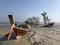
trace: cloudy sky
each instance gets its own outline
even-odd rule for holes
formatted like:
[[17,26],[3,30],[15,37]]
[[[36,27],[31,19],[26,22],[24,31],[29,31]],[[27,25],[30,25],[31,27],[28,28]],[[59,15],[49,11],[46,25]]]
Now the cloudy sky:
[[56,22],[60,22],[60,0],[0,0],[0,22],[8,22],[9,21],[8,18],[8,14],[12,14],[14,18],[14,21],[21,22],[22,22],[29,17],[35,16],[40,18],[40,21],[42,21],[42,18],[41,13],[45,11],[46,13],[47,11],[47,14],[52,21]]

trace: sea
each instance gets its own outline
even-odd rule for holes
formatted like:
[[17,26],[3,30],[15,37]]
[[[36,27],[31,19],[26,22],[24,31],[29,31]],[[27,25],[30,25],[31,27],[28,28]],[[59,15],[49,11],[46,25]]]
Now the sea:
[[[0,27],[10,27],[11,26],[10,22],[0,22]],[[60,22],[55,22],[53,28],[58,29],[60,30]],[[19,24],[24,24],[24,22],[16,22]],[[44,23],[40,23],[40,25],[42,24]]]
[[[0,22],[0,27],[4,27],[11,26],[10,22]],[[16,22],[19,24],[24,24],[24,22]]]

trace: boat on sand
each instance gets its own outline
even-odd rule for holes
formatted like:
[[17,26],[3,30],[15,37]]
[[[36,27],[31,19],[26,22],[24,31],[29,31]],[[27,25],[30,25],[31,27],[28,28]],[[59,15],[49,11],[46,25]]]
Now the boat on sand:
[[13,16],[12,15],[8,15],[11,25],[11,28],[9,33],[4,36],[7,37],[8,35],[8,40],[10,40],[10,38],[13,32],[15,33],[16,37],[20,35],[20,36],[24,36],[25,35],[29,32],[31,32],[31,30],[28,24],[29,29],[25,29],[16,27],[13,20]]

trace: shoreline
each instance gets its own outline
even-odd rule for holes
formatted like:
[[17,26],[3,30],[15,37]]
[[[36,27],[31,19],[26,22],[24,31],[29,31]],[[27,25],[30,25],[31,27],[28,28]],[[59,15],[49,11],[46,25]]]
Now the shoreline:
[[[58,28],[60,29],[58,24],[57,27],[56,26],[55,24],[53,27],[50,27],[48,28],[49,27],[45,28],[45,27],[40,27],[40,26],[32,26],[32,30],[36,32],[36,35],[33,38],[35,38],[38,43],[40,40],[41,44],[40,45],[60,45],[60,30],[56,30]],[[26,39],[14,39],[14,40],[10,40],[8,41],[8,40],[5,40],[5,41],[0,41],[0,42],[3,42],[1,44],[3,43],[3,45],[8,45],[8,44],[11,44],[12,45],[14,44],[14,45],[19,45],[20,43],[21,45],[25,45],[26,44],[26,45],[30,45],[30,43]],[[9,27],[7,26],[7,27],[0,27],[0,39],[1,39],[1,37],[2,37],[10,31],[10,26]],[[52,28],[55,28],[55,29],[52,30]],[[56,27],[56,28],[55,27]],[[24,41],[25,40],[25,41]],[[27,42],[27,43],[26,43]]]

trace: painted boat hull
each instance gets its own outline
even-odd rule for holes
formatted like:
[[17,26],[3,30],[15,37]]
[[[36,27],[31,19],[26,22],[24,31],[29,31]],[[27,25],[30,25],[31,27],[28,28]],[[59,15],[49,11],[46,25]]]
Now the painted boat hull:
[[23,36],[27,34],[29,32],[24,29],[22,29],[14,28],[14,32],[16,36],[20,36],[19,35]]
[[[25,29],[17,28],[13,28],[13,32],[15,33],[16,37],[20,35],[23,36],[27,34],[30,30],[31,29]],[[3,37],[7,37],[8,36],[10,32],[8,33]]]

